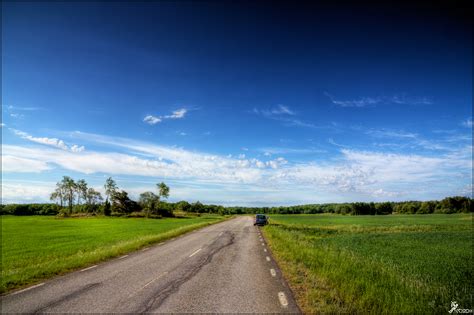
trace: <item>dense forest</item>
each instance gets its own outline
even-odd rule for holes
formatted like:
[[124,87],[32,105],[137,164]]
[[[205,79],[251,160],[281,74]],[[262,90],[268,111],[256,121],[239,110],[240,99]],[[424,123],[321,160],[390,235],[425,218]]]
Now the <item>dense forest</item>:
[[12,204],[0,205],[0,215],[59,215],[66,216],[84,214],[112,216],[151,217],[157,218],[164,217],[171,217],[178,213],[200,214],[207,213],[224,215],[235,214],[253,214],[257,213],[276,214],[306,214],[333,213],[347,215],[377,215],[398,214],[465,213],[472,212],[473,199],[459,196],[445,198],[439,201],[371,202],[337,203],[271,207],[226,207],[218,205],[207,205],[200,202],[191,203],[184,201],[174,203],[164,201],[169,197],[170,189],[164,182],[156,185],[157,194],[150,191],[140,194],[138,201],[130,199],[127,192],[119,189],[115,181],[109,177],[104,186],[106,196],[105,201],[99,192],[89,187],[84,180],[76,181],[65,175],[62,180],[57,183],[55,191],[51,193],[51,200],[57,203],[33,204]]

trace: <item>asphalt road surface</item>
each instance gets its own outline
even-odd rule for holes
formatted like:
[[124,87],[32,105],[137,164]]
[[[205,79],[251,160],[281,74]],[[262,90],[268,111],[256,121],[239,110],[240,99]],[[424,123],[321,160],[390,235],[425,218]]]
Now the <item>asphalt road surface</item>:
[[151,313],[155,312],[178,313],[300,313],[291,293],[260,234],[259,228],[253,226],[252,217],[239,217],[198,230],[154,246],[75,272],[55,278],[38,285],[3,296],[0,300],[3,313],[11,312],[44,313],[58,312],[89,313]]

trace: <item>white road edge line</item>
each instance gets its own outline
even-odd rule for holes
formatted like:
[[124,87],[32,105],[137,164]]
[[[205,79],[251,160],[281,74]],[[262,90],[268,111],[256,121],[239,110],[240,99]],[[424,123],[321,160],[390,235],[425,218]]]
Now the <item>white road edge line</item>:
[[165,272],[159,275],[159,276],[154,279],[150,281],[141,288],[140,290],[143,289],[152,283],[157,280],[164,275],[168,273],[169,272]]
[[97,265],[93,265],[93,266],[80,270],[80,272],[86,271],[97,267]]
[[269,261],[270,261],[270,257],[268,256],[266,256],[266,260]]
[[263,252],[267,252],[267,249],[266,248],[262,249],[265,251]]
[[262,244],[261,242],[262,246],[266,245],[262,242]]
[[41,286],[45,284],[46,283],[39,283],[39,284],[26,288],[22,290],[11,293],[10,295],[14,295],[30,290]]
[[285,292],[280,292],[279,291],[278,296],[280,303],[283,307],[287,307],[288,306],[288,302],[286,297],[284,293]]
[[129,256],[130,255],[125,255],[118,258],[119,259],[123,259]]
[[157,280],[161,277],[167,274],[169,272],[165,271],[167,272],[164,272],[156,277],[156,278],[152,280],[147,283],[137,291],[132,293],[130,296],[129,294],[129,298],[133,297],[135,295],[142,290],[152,283]]
[[203,249],[201,248],[192,253],[189,257],[190,258],[196,254]]
[[223,233],[224,232],[220,232],[218,236],[220,237]]
[[142,250],[142,251],[146,251],[150,249],[148,247],[143,249]]
[[276,273],[275,269],[271,268],[273,269],[270,269],[270,274],[271,272],[272,277],[276,277]]

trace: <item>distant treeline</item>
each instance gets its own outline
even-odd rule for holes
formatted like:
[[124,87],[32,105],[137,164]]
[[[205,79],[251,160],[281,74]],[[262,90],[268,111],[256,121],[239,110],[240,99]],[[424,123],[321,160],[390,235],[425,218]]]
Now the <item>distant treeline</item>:
[[178,213],[192,213],[199,214],[206,213],[223,215],[264,213],[271,214],[307,214],[330,213],[353,215],[383,215],[395,213],[406,214],[416,214],[472,212],[472,199],[465,197],[449,197],[439,201],[422,201],[368,203],[364,202],[331,204],[314,204],[284,207],[226,207],[218,205],[205,205],[200,202],[190,203],[183,201],[172,203],[163,201],[169,197],[170,189],[164,182],[156,184],[156,193],[149,191],[140,194],[138,201],[130,199],[127,192],[119,188],[114,180],[110,177],[105,180],[104,188],[106,197],[104,202],[101,193],[90,187],[84,179],[76,181],[67,175],[56,184],[56,188],[49,197],[57,204],[14,204],[0,205],[0,215],[60,215],[67,216],[77,214],[102,214],[106,216],[114,215],[118,216],[155,217],[171,217]]
[[107,214],[107,207],[109,207],[109,215],[126,216],[146,216],[151,217],[172,216],[176,213],[189,213],[200,214],[207,213],[224,215],[265,213],[270,214],[307,214],[332,213],[350,215],[372,215],[403,214],[462,213],[473,212],[473,199],[465,197],[449,197],[439,201],[421,201],[369,203],[364,202],[331,204],[314,204],[283,207],[227,207],[216,205],[207,205],[199,202],[191,203],[184,201],[174,203],[161,201],[156,204],[151,211],[143,203],[132,201],[128,203],[129,207],[114,207],[105,203],[90,205],[85,204],[73,205],[71,212],[65,207],[55,204],[14,204],[0,205],[0,215],[54,215],[67,213],[72,214],[86,213],[93,214]]

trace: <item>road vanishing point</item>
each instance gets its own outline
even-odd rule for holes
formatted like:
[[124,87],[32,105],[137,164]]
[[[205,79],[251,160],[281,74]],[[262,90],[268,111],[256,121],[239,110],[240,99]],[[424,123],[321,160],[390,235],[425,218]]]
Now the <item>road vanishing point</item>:
[[238,217],[233,219],[209,226],[153,246],[113,259],[109,261],[58,277],[31,287],[2,296],[0,300],[2,313],[192,313],[301,313],[289,288],[268,249],[258,227],[253,227],[253,220],[249,217]]

